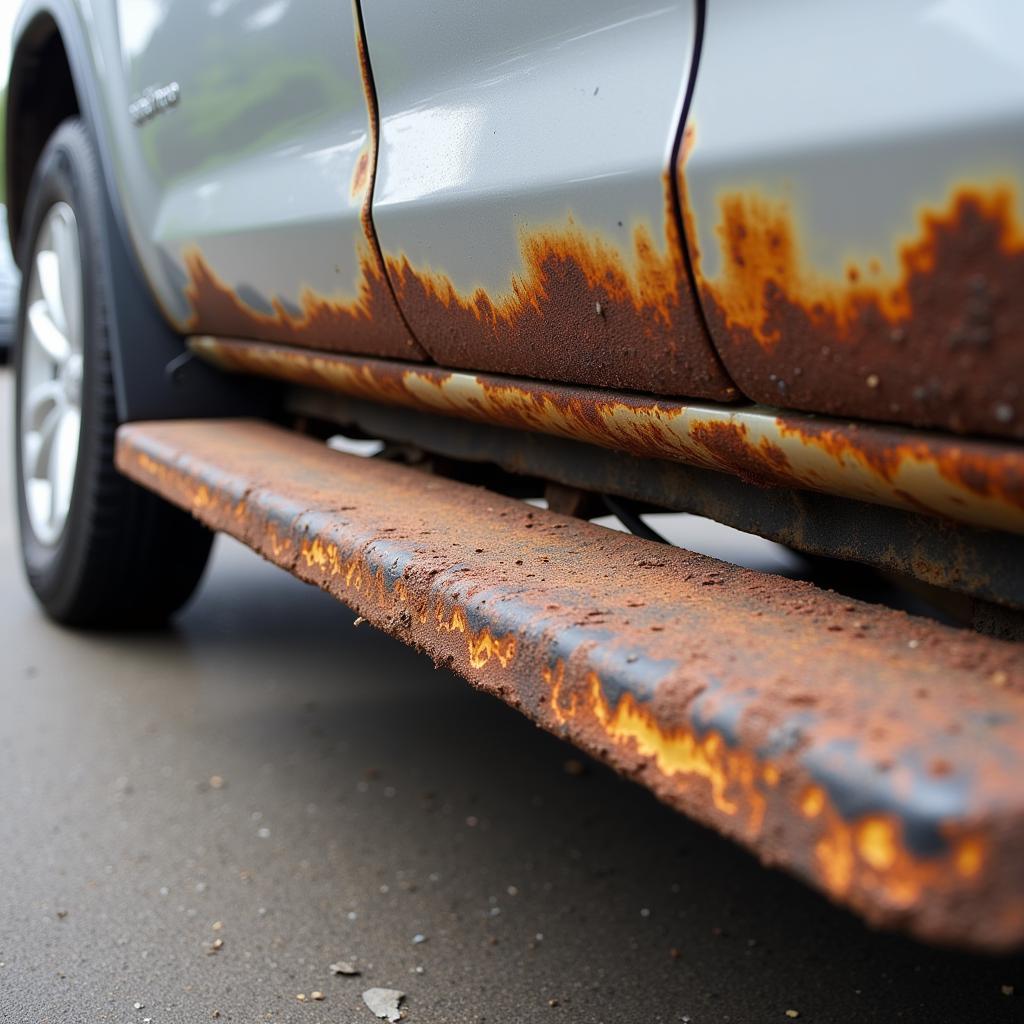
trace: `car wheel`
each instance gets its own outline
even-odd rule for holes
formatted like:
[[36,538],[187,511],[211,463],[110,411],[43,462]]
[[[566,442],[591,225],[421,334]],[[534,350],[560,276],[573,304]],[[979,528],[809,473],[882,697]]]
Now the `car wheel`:
[[47,144],[33,175],[20,246],[23,275],[17,323],[15,424],[18,508],[22,557],[29,582],[48,614],[67,625],[106,627],[149,625],[160,622],[184,603],[197,585],[208,557],[212,534],[184,513],[128,481],[114,469],[113,458],[117,420],[103,276],[106,271],[102,183],[93,144],[80,119],[64,121]]

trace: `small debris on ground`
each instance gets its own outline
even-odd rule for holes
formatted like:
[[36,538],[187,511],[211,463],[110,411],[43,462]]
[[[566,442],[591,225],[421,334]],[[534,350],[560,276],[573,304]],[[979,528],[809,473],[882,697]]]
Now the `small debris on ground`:
[[1013,985],[1005,984],[1001,986],[1001,993],[1005,996],[1012,996],[1015,990]]
[[799,1011],[793,1009],[789,1009],[785,1011],[785,1015],[789,1018],[794,1019],[798,1018],[800,1015]]
[[318,990],[311,993],[310,998],[315,1001],[323,1001],[325,998],[324,993]]
[[225,783],[223,777],[218,775],[212,775],[209,780],[209,785],[211,789],[222,789]]
[[59,920],[63,920],[67,918],[69,912],[65,909],[60,909],[56,911],[56,915]]
[[563,769],[566,774],[575,777],[579,777],[585,775],[587,770],[585,763],[578,759],[570,758],[563,763]]
[[221,938],[217,938],[207,945],[206,950],[207,955],[216,955],[223,947],[225,941]]
[[302,1002],[302,1003],[306,1002],[306,995],[303,993],[297,993],[296,996],[297,1001]]
[[421,944],[427,942],[427,936],[420,933],[413,936],[412,943],[415,944]]
[[403,1015],[400,1006],[401,1001],[405,999],[405,994],[398,990],[379,988],[373,988],[363,992],[363,999],[368,1008],[379,1018],[385,1019],[393,1024],[401,1020]]
[[548,1006],[554,1008],[560,1005],[558,998],[548,998]]
[[357,976],[362,972],[352,963],[347,961],[337,961],[328,967],[334,975]]

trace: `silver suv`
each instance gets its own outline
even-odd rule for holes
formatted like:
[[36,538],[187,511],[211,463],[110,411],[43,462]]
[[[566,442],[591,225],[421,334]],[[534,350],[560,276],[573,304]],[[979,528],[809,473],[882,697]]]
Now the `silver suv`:
[[[213,530],[225,531],[649,786],[653,791],[867,915],[928,938],[1002,950],[1024,941],[1024,654],[1024,511],[1024,7],[1009,0],[827,3],[694,0],[409,4],[328,0],[27,0],[16,26],[6,124],[8,225],[23,278],[17,335],[18,508],[27,577],[49,615],[71,626],[118,626],[161,622],[188,598],[204,569]],[[788,545],[825,589],[744,570],[663,544],[643,516],[652,509],[691,512]],[[933,607],[930,620],[859,601],[879,578],[895,579]],[[328,449],[326,439],[377,440],[372,461]],[[587,521],[610,513],[640,537],[622,537]]]

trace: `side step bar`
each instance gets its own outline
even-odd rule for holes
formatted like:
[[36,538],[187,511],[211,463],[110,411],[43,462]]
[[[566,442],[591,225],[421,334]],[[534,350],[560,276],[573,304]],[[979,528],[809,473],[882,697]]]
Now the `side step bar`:
[[879,925],[903,928],[922,938],[996,951],[1024,944],[1024,649],[614,531],[398,465],[344,455],[308,438],[255,421],[207,420],[129,424],[118,433],[117,462],[122,472],[300,577],[329,591],[364,617],[647,786],[668,803],[746,845],[767,863],[783,866]]

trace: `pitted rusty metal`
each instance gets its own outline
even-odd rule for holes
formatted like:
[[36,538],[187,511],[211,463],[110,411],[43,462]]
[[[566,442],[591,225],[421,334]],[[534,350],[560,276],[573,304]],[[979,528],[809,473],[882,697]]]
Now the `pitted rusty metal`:
[[685,161],[695,137],[691,124],[680,158],[679,179],[691,261],[710,333],[728,371],[743,393],[753,400],[815,412],[1024,439],[1024,312],[1020,284],[1024,274],[1024,228],[1019,188],[1014,181],[966,182],[951,188],[945,203],[920,210],[915,235],[893,243],[896,271],[886,274],[878,257],[847,265],[844,279],[828,278],[810,263],[795,204],[751,190],[724,192],[718,199],[718,265],[713,275],[706,274],[694,214],[686,202]]
[[666,459],[730,473],[762,485],[813,490],[944,517],[984,527],[1024,533],[1024,451],[1009,443],[966,439],[868,424],[858,425],[770,409],[699,404],[488,375],[459,373],[437,368],[317,353],[287,347],[203,337],[191,340],[193,350],[225,369],[270,376],[366,399],[491,424],[566,437],[642,457]]
[[996,950],[1024,943],[1024,897],[1019,870],[1024,845],[1024,650],[686,552],[640,540],[403,467],[341,455],[311,440],[256,422],[208,421],[127,425],[119,431],[117,461],[121,471],[351,605],[358,613],[647,785],[664,800],[747,845],[767,862],[782,865],[879,924],[902,927],[924,938]]

